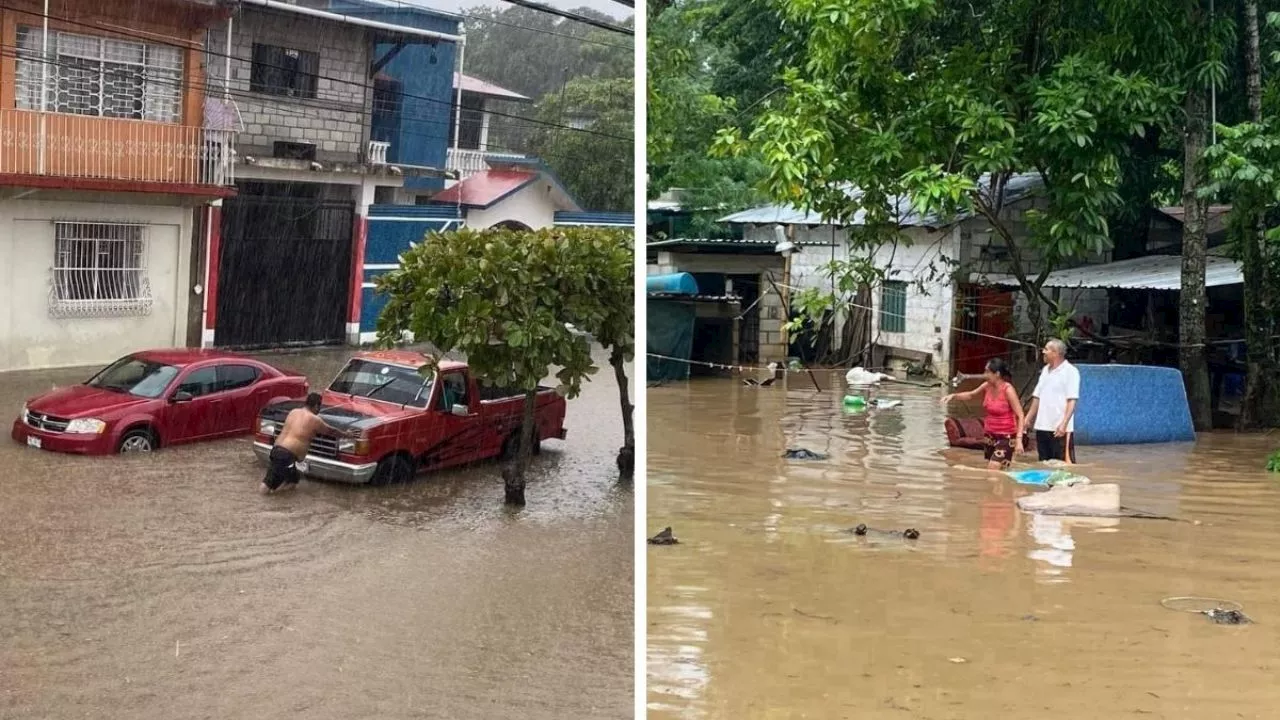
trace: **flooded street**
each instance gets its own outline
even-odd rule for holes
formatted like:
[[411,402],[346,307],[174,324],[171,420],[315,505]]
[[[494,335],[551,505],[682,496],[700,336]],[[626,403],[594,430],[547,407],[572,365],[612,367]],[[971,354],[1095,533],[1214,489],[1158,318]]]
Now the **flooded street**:
[[[1274,718],[1276,651],[1280,633],[1280,484],[1261,469],[1278,436],[1205,435],[1188,445],[1081,447],[1079,472],[1097,482],[1119,482],[1125,506],[1200,522],[1026,516],[1014,507],[1015,497],[1033,490],[987,476],[980,452],[946,448],[941,390],[886,384],[875,393],[904,402],[899,408],[851,413],[842,409],[843,375],[819,373],[820,394],[806,376],[794,374],[774,388],[743,387],[737,380],[706,380],[648,389],[648,533],[671,524],[680,545],[648,548],[648,698],[650,718],[1189,718]],[[1165,609],[1161,599],[1192,594],[1238,601],[1256,625],[1219,626],[1202,615]],[[789,446],[830,454],[829,460],[805,462],[780,459]],[[918,528],[915,542],[874,532]],[[863,538],[843,531],[861,522],[874,529]]]
[[[505,510],[497,463],[421,476],[408,486],[350,486],[304,481],[298,490],[268,497],[257,493],[263,475],[246,438],[171,448],[149,456],[85,458],[28,450],[9,439],[9,426],[27,396],[88,378],[90,370],[4,374],[0,400],[6,432],[0,443],[0,608],[0,718],[496,718],[629,718],[633,705],[633,492],[617,486],[614,457],[622,437],[616,388],[603,353],[596,353],[604,369],[568,407],[568,441],[549,441],[531,469],[526,509]],[[260,356],[268,362],[305,372],[314,386],[326,386],[349,353],[341,350]]]

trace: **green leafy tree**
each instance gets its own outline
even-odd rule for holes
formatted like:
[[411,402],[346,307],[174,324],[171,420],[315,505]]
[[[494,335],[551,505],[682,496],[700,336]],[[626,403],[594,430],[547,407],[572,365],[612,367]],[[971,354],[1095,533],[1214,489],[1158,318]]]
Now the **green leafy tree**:
[[530,153],[544,160],[584,206],[594,210],[630,211],[634,206],[634,134],[634,80],[627,78],[581,78],[569,82],[561,92],[546,95],[537,107],[538,119],[560,126],[570,126],[587,132],[549,126],[533,130],[528,146]]
[[[631,38],[528,8],[518,7],[494,8],[481,6],[466,10],[467,46],[465,72],[530,97],[535,104],[545,102],[562,92],[568,84],[580,79],[629,79],[634,77],[634,52]],[[545,128],[525,118],[535,118],[539,111],[524,102],[489,100],[489,107],[503,115],[492,115],[489,134],[490,148],[498,152],[531,153],[530,143],[537,132]],[[615,24],[632,25],[632,19],[622,22],[587,8],[580,8],[575,12]],[[621,135],[631,138],[633,124]]]
[[397,343],[406,331],[446,353],[456,351],[464,353],[473,372],[487,383],[524,391],[524,406],[518,453],[514,464],[504,469],[506,503],[524,505],[525,474],[533,445],[534,415],[538,385],[557,367],[558,391],[569,399],[578,396],[583,382],[596,372],[588,340],[565,327],[570,318],[598,318],[605,314],[599,295],[600,281],[593,270],[601,264],[593,255],[596,246],[583,247],[567,240],[565,232],[553,229],[531,231],[462,229],[445,233],[434,233],[402,255],[400,267],[380,277],[377,290],[389,297],[377,324],[381,344]]
[[597,304],[581,303],[574,307],[593,311],[587,316],[571,316],[570,321],[577,327],[588,333],[609,352],[609,360],[618,386],[625,442],[617,455],[617,464],[623,481],[633,478],[635,449],[633,406],[630,397],[626,363],[633,361],[635,351],[634,232],[591,228],[567,228],[562,231],[565,242],[579,249],[581,260],[586,265]]
[[[729,127],[718,140],[719,151],[760,153],[769,169],[765,185],[771,197],[817,211],[839,223],[864,210],[865,227],[851,236],[853,254],[863,254],[888,241],[903,241],[894,228],[903,208],[894,198],[907,197],[915,210],[949,217],[966,210],[985,218],[1010,253],[1010,267],[1026,299],[1037,335],[1045,334],[1045,316],[1060,310],[1042,288],[1049,272],[1062,261],[1105,249],[1109,243],[1108,217],[1119,207],[1120,164],[1133,137],[1167,121],[1178,105],[1178,90],[1137,72],[1121,70],[1078,47],[1073,27],[1061,20],[1063,7],[1026,1],[990,2],[974,7],[920,0],[885,3],[872,0],[784,0],[780,5],[787,22],[806,38],[802,57],[784,72],[786,87],[746,136]],[[1047,208],[1027,213],[1028,237],[1019,237],[1003,206],[1005,183],[1020,172],[1038,175]],[[1026,271],[1030,251],[1042,259],[1042,271],[1031,277]]]
[[702,236],[723,234],[714,221],[723,214],[755,205],[768,199],[758,188],[766,169],[758,155],[748,153],[734,157],[712,156],[711,152],[719,128],[748,124],[763,107],[761,101],[782,89],[776,75],[792,50],[774,7],[765,0],[692,2],[687,0],[660,7],[649,4],[647,96],[648,100],[647,137],[648,195],[651,199],[672,188],[680,188],[686,208],[694,210],[689,233]]

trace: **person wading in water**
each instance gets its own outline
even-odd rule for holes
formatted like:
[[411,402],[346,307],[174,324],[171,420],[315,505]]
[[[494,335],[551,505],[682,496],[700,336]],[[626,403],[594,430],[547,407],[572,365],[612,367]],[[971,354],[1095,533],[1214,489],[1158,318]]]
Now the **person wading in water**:
[[1079,370],[1065,358],[1067,348],[1064,342],[1056,338],[1048,340],[1043,349],[1045,365],[1041,371],[1027,416],[1034,423],[1039,461],[1058,460],[1073,464],[1077,463],[1074,439],[1074,421],[1080,390],[1081,382]]
[[984,421],[984,455],[990,470],[1002,470],[1008,468],[1016,454],[1024,452],[1023,443],[1026,421],[1018,395],[1011,382],[1012,376],[1006,362],[998,357],[987,361],[984,372],[985,381],[975,389],[967,392],[947,395],[942,400],[943,406],[955,399],[970,401],[982,395],[985,414]]
[[340,430],[326,423],[318,414],[321,407],[321,395],[312,392],[306,399],[304,407],[290,411],[270,453],[267,471],[262,484],[262,491],[267,494],[285,486],[297,486],[300,478],[297,463],[307,455],[313,437],[321,431],[327,430],[345,437],[355,437],[360,433]]

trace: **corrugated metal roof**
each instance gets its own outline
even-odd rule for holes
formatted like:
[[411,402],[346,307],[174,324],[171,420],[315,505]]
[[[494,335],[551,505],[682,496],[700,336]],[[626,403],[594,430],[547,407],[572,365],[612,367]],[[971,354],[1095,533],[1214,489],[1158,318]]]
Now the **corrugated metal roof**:
[[[739,212],[720,218],[720,222],[752,224],[809,225],[826,225],[832,223],[819,213],[802,210],[794,206],[778,205],[768,205]],[[923,215],[913,210],[909,197],[894,197],[893,204],[899,218],[898,223],[899,227],[940,227],[967,217],[963,215],[948,219],[931,214]],[[1004,203],[1009,204],[1022,200],[1043,184],[1038,174],[1020,174],[1010,177],[1004,192]],[[866,211],[859,210],[851,221],[842,224],[849,226],[856,226],[865,223]],[[846,192],[851,199],[858,199],[862,193],[851,185]],[[980,190],[989,193],[989,176],[984,176],[980,181]]]
[[[1050,273],[1043,287],[1062,288],[1096,288],[1178,290],[1181,286],[1181,255],[1157,255],[1061,270]],[[1206,262],[1206,288],[1243,283],[1241,265],[1234,260],[1218,256],[1209,256]],[[973,272],[970,281],[1015,288],[1019,282],[1011,275],[988,275]]]

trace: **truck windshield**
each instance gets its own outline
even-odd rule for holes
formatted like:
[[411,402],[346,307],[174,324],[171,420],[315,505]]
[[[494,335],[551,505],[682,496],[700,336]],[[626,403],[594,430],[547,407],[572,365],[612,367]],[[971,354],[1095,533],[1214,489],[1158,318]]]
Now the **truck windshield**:
[[332,392],[373,399],[395,404],[416,407],[425,407],[430,398],[434,374],[425,376],[413,369],[366,360],[354,359],[348,363],[329,387]]
[[146,398],[155,398],[160,396],[168,385],[178,373],[178,368],[171,366],[147,361],[132,357],[127,357],[119,360],[101,371],[85,384],[91,387],[124,393]]

